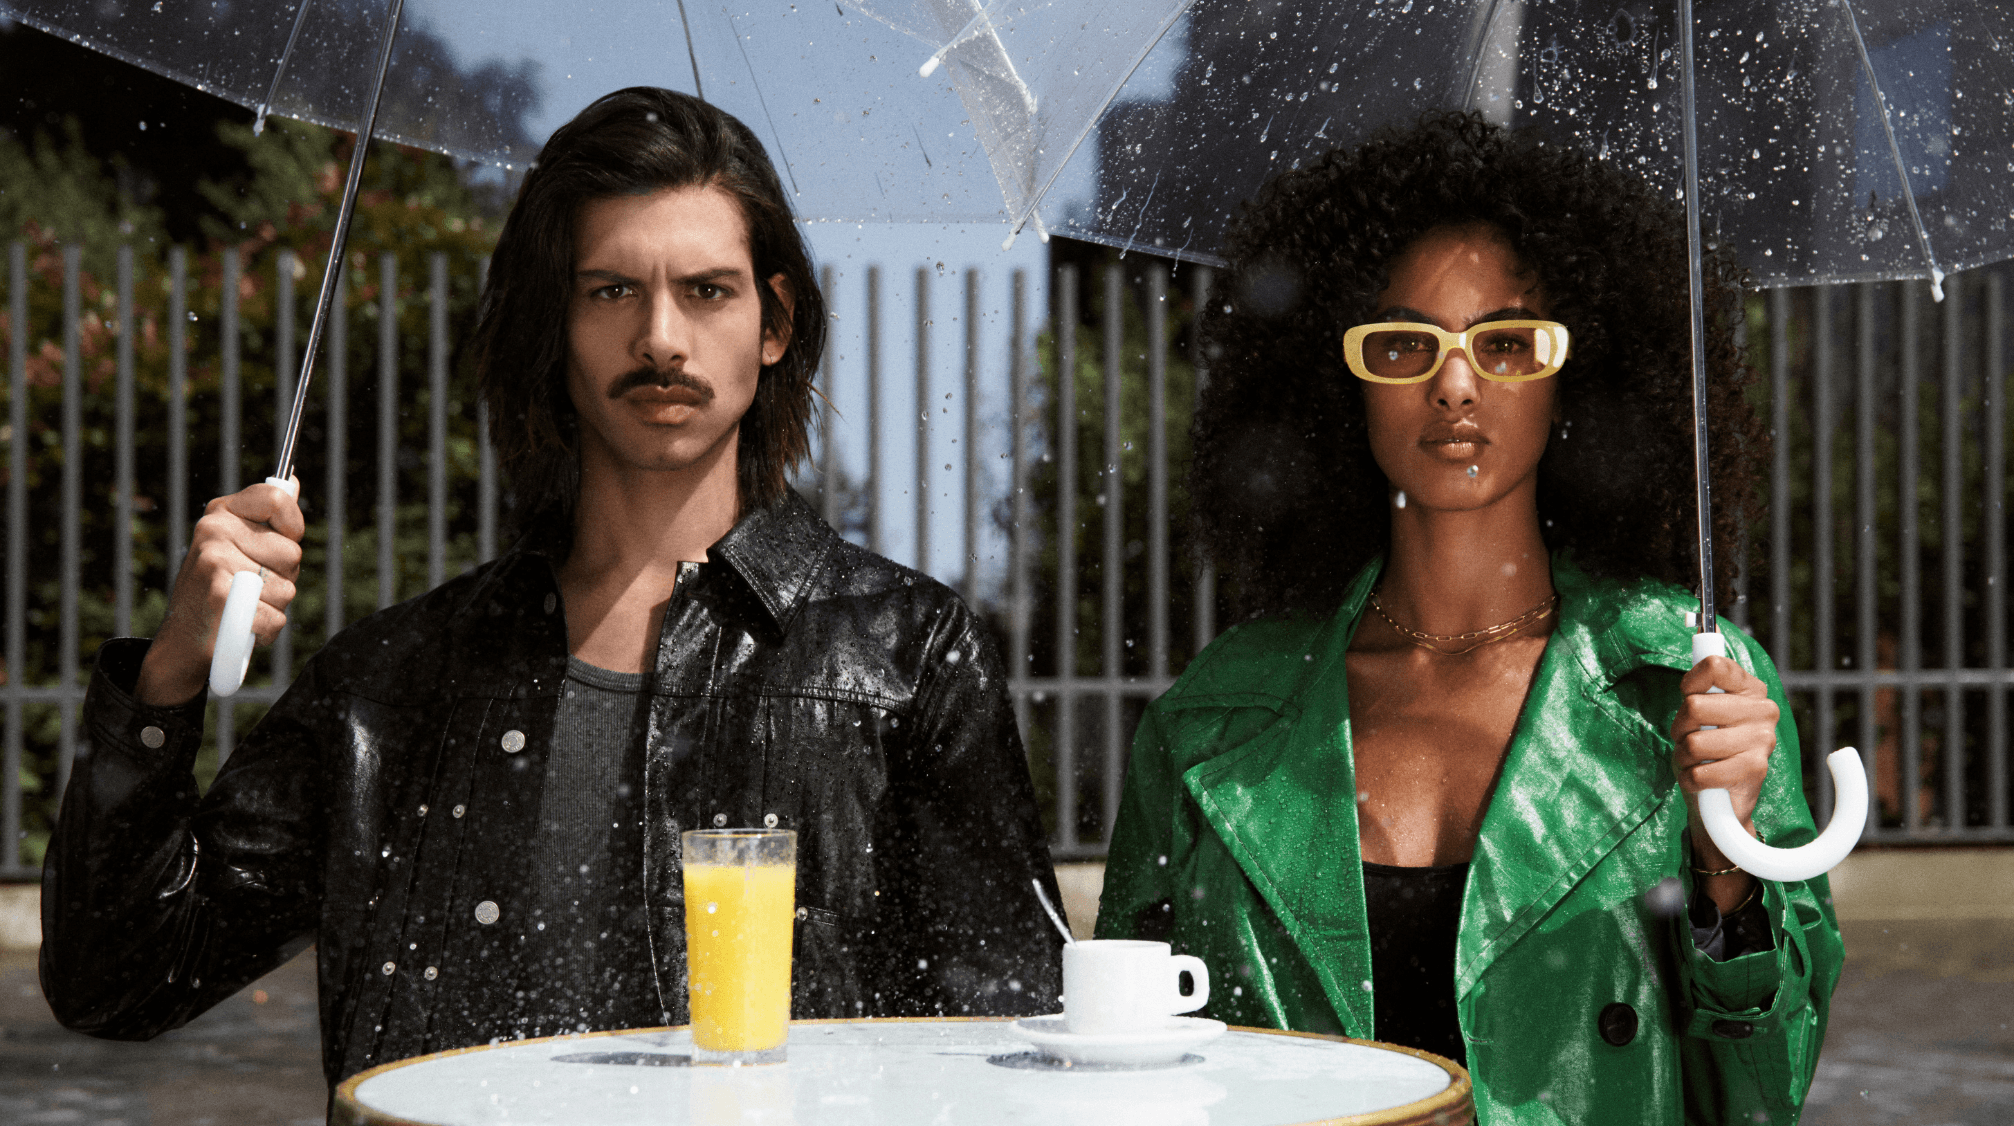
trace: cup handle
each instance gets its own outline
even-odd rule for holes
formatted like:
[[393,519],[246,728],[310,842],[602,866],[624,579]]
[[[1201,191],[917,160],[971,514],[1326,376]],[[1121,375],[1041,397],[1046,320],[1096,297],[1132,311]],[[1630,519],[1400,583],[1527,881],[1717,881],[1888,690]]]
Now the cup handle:
[[[1171,1010],[1171,1014],[1189,1012],[1199,1009],[1207,1004],[1210,996],[1209,975],[1205,963],[1198,957],[1184,954],[1171,956],[1171,985],[1176,1004]],[[1179,976],[1185,969],[1192,975],[1193,991],[1186,994],[1180,992]]]

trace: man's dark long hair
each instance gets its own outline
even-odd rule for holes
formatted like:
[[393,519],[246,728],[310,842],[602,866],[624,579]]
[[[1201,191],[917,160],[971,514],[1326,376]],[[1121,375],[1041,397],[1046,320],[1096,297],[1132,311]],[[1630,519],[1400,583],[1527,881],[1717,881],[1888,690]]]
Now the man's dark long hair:
[[[1501,232],[1572,335],[1572,358],[1555,377],[1561,416],[1540,462],[1537,505],[1543,538],[1594,575],[1626,580],[1650,577],[1693,589],[1697,579],[1688,270],[1683,210],[1632,175],[1580,149],[1493,127],[1476,115],[1445,112],[1272,179],[1238,217],[1201,323],[1209,379],[1195,419],[1190,492],[1199,545],[1220,567],[1240,616],[1331,613],[1352,575],[1389,545],[1389,483],[1372,456],[1362,390],[1342,359],[1341,335],[1374,315],[1393,260],[1433,227],[1482,223]],[[1715,533],[1729,547],[1757,514],[1755,491],[1770,439],[1744,393],[1754,378],[1736,343],[1741,274],[1722,258],[1707,261],[1709,407]],[[1731,605],[1736,552],[1716,554],[1716,588]]]
[[[764,331],[789,335],[780,361],[762,368],[753,402],[739,424],[737,482],[742,511],[767,506],[785,493],[788,472],[808,454],[814,375],[824,348],[827,316],[812,264],[775,170],[754,134],[734,117],[699,99],[659,88],[633,87],[601,97],[551,136],[526,180],[499,237],[485,287],[471,350],[491,417],[492,438],[514,493],[513,519],[520,531],[538,531],[568,545],[580,481],[577,419],[567,389],[567,317],[575,265],[574,228],[580,208],[589,201],[668,188],[714,185],[736,199],[745,217]],[[794,302],[788,309],[766,280],[781,273]]]

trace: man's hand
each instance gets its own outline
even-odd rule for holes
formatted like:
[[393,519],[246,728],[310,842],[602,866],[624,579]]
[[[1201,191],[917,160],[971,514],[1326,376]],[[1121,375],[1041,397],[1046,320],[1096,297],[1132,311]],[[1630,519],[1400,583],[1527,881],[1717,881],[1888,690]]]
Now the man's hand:
[[270,644],[287,621],[284,611],[295,595],[305,523],[296,499],[278,487],[261,482],[232,495],[212,499],[195,527],[189,552],[177,576],[166,617],[143,662],[137,685],[138,700],[147,705],[177,705],[197,697],[207,682],[217,629],[233,574],[243,571],[262,571],[265,585],[254,618],[253,632],[261,645]]
[[[1706,657],[1682,678],[1680,686],[1684,696],[1673,724],[1674,770],[1688,806],[1693,868],[1716,872],[1733,866],[1706,833],[1700,817],[1697,796],[1702,789],[1726,788],[1743,829],[1753,834],[1752,815],[1767,773],[1780,713],[1763,682],[1726,657]],[[1698,876],[1698,882],[1725,914],[1741,905],[1754,889],[1753,876],[1737,870],[1724,876]]]

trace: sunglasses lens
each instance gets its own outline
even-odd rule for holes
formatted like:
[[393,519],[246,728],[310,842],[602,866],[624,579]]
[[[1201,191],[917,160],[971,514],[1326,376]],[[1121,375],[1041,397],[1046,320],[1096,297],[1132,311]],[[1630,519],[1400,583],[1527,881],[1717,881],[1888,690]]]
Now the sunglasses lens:
[[1533,375],[1553,365],[1556,343],[1551,333],[1535,327],[1484,328],[1472,337],[1475,365],[1485,377],[1514,378]]
[[1407,379],[1419,377],[1432,367],[1439,352],[1439,341],[1432,335],[1416,331],[1394,330],[1369,333],[1363,340],[1362,353],[1365,365],[1372,375],[1385,379]]

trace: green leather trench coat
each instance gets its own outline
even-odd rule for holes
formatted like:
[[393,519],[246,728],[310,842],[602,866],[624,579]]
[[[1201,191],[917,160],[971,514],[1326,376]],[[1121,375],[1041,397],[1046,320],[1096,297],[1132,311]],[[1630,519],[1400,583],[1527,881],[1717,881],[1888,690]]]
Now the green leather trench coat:
[[[1457,1005],[1481,1124],[1795,1123],[1813,1072],[1843,954],[1826,879],[1763,885],[1775,948],[1715,963],[1695,949],[1685,918],[1652,911],[1645,890],[1675,876],[1690,900],[1686,803],[1674,780],[1669,733],[1689,655],[1688,596],[1668,584],[1597,581],[1555,555],[1560,616],[1532,684],[1470,863],[1456,958]],[[1138,730],[1107,867],[1098,925],[1099,936],[1164,938],[1211,968],[1209,1015],[1231,1023],[1371,1038],[1374,1025],[1344,656],[1382,563],[1361,573],[1330,620],[1255,620],[1223,634],[1148,711]],[[1733,657],[1765,681],[1784,715],[1754,824],[1767,842],[1796,846],[1815,835],[1801,786],[1797,733],[1772,664],[1754,640],[1726,625]],[[1621,1040],[1618,1004],[1636,1016],[1635,1034],[1618,1045],[1602,1034]]]

